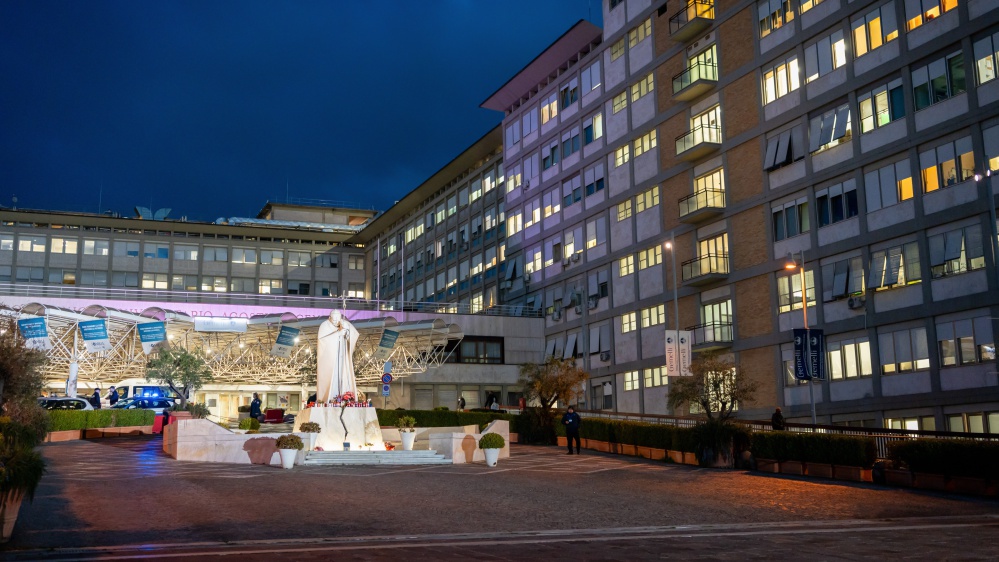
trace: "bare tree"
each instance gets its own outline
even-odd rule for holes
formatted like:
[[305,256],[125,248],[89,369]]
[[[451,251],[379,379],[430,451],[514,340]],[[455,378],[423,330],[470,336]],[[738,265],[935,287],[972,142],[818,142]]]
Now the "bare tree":
[[704,411],[710,421],[717,420],[723,422],[730,418],[740,403],[751,402],[754,398],[759,385],[755,382],[747,379],[739,365],[714,353],[706,352],[699,355],[691,364],[692,375],[672,378],[669,385],[668,403],[671,409],[675,409],[685,404],[696,404]]
[[146,378],[169,386],[172,391],[180,397],[180,408],[186,408],[190,394],[213,380],[213,374],[204,359],[201,355],[192,353],[182,348],[162,349],[146,366]]
[[575,396],[580,384],[588,379],[588,374],[571,359],[563,359],[550,357],[543,363],[527,363],[520,366],[521,382],[526,400],[530,403],[536,402],[539,406],[531,410],[531,414],[535,415],[543,435],[538,436],[539,440],[555,443],[554,416],[552,409],[560,401],[567,402]]

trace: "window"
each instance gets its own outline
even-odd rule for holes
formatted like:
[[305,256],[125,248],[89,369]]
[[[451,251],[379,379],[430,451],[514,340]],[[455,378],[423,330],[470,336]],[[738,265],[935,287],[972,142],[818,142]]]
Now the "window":
[[505,139],[507,150],[520,142],[521,134],[520,121],[518,120],[505,128]]
[[654,90],[653,73],[649,73],[646,77],[642,79],[638,82],[631,86],[631,102],[633,103]]
[[525,137],[537,130],[538,124],[538,114],[536,108],[532,107],[524,113],[521,120],[522,126],[522,135]]
[[174,260],[181,261],[197,261],[199,252],[197,246],[175,245],[173,254]]
[[351,298],[356,298],[361,299],[365,298],[364,291],[364,283],[349,283],[346,295],[346,297]]
[[71,285],[76,285],[76,274],[75,270],[65,269],[49,269],[48,283]]
[[564,109],[579,100],[579,84],[578,79],[574,77],[567,82],[561,85],[559,92],[561,103],[561,108]]
[[931,271],[933,278],[938,278],[963,273],[984,267],[984,250],[980,224],[975,224],[970,226],[935,235],[928,237]]
[[913,92],[915,107],[917,111],[966,91],[965,69],[963,63],[963,53],[959,51],[934,61],[927,65],[916,68],[911,72]]
[[805,71],[806,83],[811,82],[845,65],[846,61],[846,47],[844,34],[842,30],[838,30],[805,48]]
[[634,140],[634,156],[637,157],[649,151],[657,146],[657,140],[656,129],[652,129],[652,130],[640,137]]
[[437,208],[435,214],[435,220],[437,224],[443,224],[446,219],[446,211],[444,203],[441,203]]
[[226,292],[228,287],[227,279],[223,276],[202,276],[201,285],[201,291],[212,292]]
[[458,356],[455,361],[462,363],[493,364],[502,364],[504,359],[503,346],[503,338],[472,337],[470,336],[462,339],[456,351]]
[[605,185],[604,168],[604,163],[599,163],[589,168],[584,172],[585,186],[585,195],[588,196],[592,195],[604,189]]
[[994,80],[997,76],[997,62],[999,62],[999,32],[991,35],[988,35],[974,43],[974,54],[979,85]]
[[882,374],[888,375],[929,369],[929,360],[925,327],[904,330],[900,330],[879,334],[880,357],[882,368]]
[[[782,274],[778,275],[779,313],[785,313],[794,310],[800,310],[802,306],[801,273],[797,271],[790,273]],[[806,293],[806,297],[808,306],[815,306],[816,302],[815,297],[814,278],[813,271],[806,269],[805,273]]]
[[512,235],[520,232],[523,228],[522,213],[518,210],[510,215],[509,219],[506,223],[507,231],[507,235]]
[[552,139],[548,145],[542,147],[541,153],[542,155],[542,170],[547,170],[559,163],[559,157],[560,153],[559,148],[559,139]]
[[602,113],[597,113],[584,120],[583,125],[583,144],[587,145],[602,137],[603,135],[603,124]]
[[138,287],[139,281],[138,273],[130,272],[113,272],[112,277],[112,287]]
[[454,215],[457,211],[457,196],[453,195],[447,199],[447,216],[450,217]]
[[[203,256],[205,262],[228,262],[228,249],[223,247],[211,247],[207,246],[203,248]],[[116,252],[117,250],[117,242],[116,244]]]
[[578,127],[576,127],[563,133],[562,136],[562,157],[563,159],[579,151],[580,149],[580,131]]
[[911,242],[877,251],[872,252],[867,288],[876,290],[900,287],[921,281],[921,277],[918,247],[916,242]]
[[114,256],[139,257],[139,243],[134,241],[115,241],[114,248]]
[[[315,255],[314,266],[317,268],[338,268],[338,254],[332,253],[324,253]],[[396,242],[393,240],[389,243],[390,249],[389,255],[395,253]]]
[[107,256],[109,253],[109,241],[105,240],[84,240],[84,255],[88,255]]
[[913,188],[909,160],[907,159],[864,173],[864,181],[868,212],[891,206],[903,201],[911,199],[913,195]]
[[805,155],[805,145],[802,125],[797,125],[768,139],[763,166],[765,171],[772,171],[803,159]]
[[46,252],[46,238],[43,236],[20,236],[18,242],[18,250],[22,252]]
[[541,103],[541,123],[545,124],[556,117],[558,113],[558,93],[553,93]]
[[229,285],[230,291],[244,293],[256,293],[257,289],[254,278],[232,278]]
[[849,105],[845,104],[832,110],[812,118],[810,122],[810,146],[809,151],[813,153],[831,148],[850,141],[852,137],[851,119]]
[[19,282],[43,282],[44,268],[40,267],[25,267],[21,266],[16,268],[15,273],[15,280]]
[[636,196],[635,211],[639,213],[656,206],[659,204],[659,186],[654,186],[651,188]]
[[622,92],[614,97],[612,103],[612,111],[615,115],[627,107],[627,92]]
[[354,255],[348,255],[348,270],[364,270],[364,256],[362,255],[352,254]]
[[666,370],[664,366],[646,369],[643,369],[643,376],[646,387],[663,386],[668,384],[668,378],[666,374]]
[[466,186],[459,189],[458,196],[458,204],[460,208],[464,208],[468,205],[469,201],[469,188]]
[[13,251],[14,247],[14,236],[11,234],[0,234],[0,251]]
[[623,36],[622,38],[613,44],[610,49],[610,54],[612,62],[620,58],[624,53],[625,45]]
[[854,54],[855,57],[859,57],[880,47],[885,44],[898,38],[898,33],[894,1],[882,5],[859,17],[852,22]]
[[624,277],[630,275],[634,272],[634,256],[629,255],[619,260],[619,277]]
[[283,265],[284,261],[284,254],[282,250],[260,250],[260,263],[266,265]]
[[541,199],[539,198],[529,201],[525,204],[524,213],[525,220],[524,225],[525,229],[541,221]]
[[819,228],[846,220],[856,216],[859,212],[854,179],[834,185],[816,192],[817,218]]
[[935,148],[920,153],[920,165],[924,191],[928,193],[943,187],[948,187],[967,180],[973,178],[975,166],[971,138],[968,136],[946,143]]
[[822,274],[824,291],[823,301],[828,302],[857,295],[862,295],[864,291],[864,274],[862,257],[858,256],[822,265]]
[[770,103],[800,88],[800,77],[797,56],[793,55],[783,60],[779,61],[769,68],[763,70],[763,90],[764,104]]
[[600,61],[599,60],[582,70],[581,77],[582,93],[584,95],[600,86],[602,82]]
[[197,291],[199,287],[198,286],[197,275],[173,275],[171,278],[171,290],[180,291]]
[[334,282],[315,282],[315,296],[339,296],[338,284]]
[[582,199],[582,192],[581,179],[578,174],[562,183],[563,207],[567,208]]
[[91,286],[104,287],[108,286],[108,278],[109,272],[101,270],[82,270],[78,284],[86,286]]
[[995,348],[992,330],[992,322],[989,316],[965,320],[941,322],[936,322],[936,329],[941,366],[952,366],[963,365],[995,360]]
[[623,165],[627,163],[630,159],[630,149],[628,143],[615,150],[615,168]]
[[642,270],[652,266],[659,265],[662,261],[662,247],[658,245],[652,246],[654,247],[639,251],[638,255],[639,259],[639,269]]
[[74,238],[63,238],[53,237],[51,240],[51,253],[60,254],[77,254],[78,250],[78,240]]
[[800,0],[800,13],[804,13],[808,11],[814,7],[820,4],[823,0]]
[[636,312],[630,312],[621,316],[621,334],[632,332],[636,329]]
[[639,390],[639,378],[638,380],[639,372],[637,371],[631,371],[623,373],[624,383],[624,390],[626,391]]
[[586,248],[593,248],[599,245],[606,243],[606,222],[602,216],[594,219],[586,223]]
[[772,32],[793,21],[795,14],[790,0],[760,0],[757,5],[758,9],[759,29],[761,38],[765,37]]
[[779,241],[808,232],[810,228],[808,213],[808,205],[806,197],[796,200],[796,201],[777,206],[772,209],[772,216],[774,240]]
[[291,267],[307,267],[311,266],[311,252],[292,251],[288,251],[288,265]]
[[649,18],[636,27],[629,31],[628,36],[629,48],[634,48],[638,43],[642,41],[650,35],[651,35],[651,18]]
[[142,276],[141,287],[144,289],[157,289],[164,290],[169,288],[168,283],[168,276],[165,274],[160,274],[144,273]]
[[645,328],[665,323],[665,304],[659,304],[659,305],[647,308],[641,310],[641,326]]
[[560,212],[562,199],[560,190],[557,188],[548,192],[543,195],[543,216],[546,218],[556,213]]
[[263,294],[283,294],[283,281],[279,279],[260,279],[258,283],[258,293]]
[[827,371],[832,380],[841,380],[869,376],[873,374],[869,339],[865,336],[857,338],[845,339],[826,343],[827,349],[826,353]]
[[911,31],[919,27],[925,23],[940,16],[944,13],[957,7],[959,0],[905,0],[905,14],[907,31]]
[[866,133],[890,123],[905,116],[902,82],[900,78],[858,96],[860,110],[862,133]]
[[690,119],[690,128],[691,132],[699,131],[701,140],[696,142],[713,142],[717,143],[721,142],[720,133],[720,107],[716,105],[711,108],[701,113],[694,116]]
[[527,250],[525,260],[525,273],[531,273],[540,271],[542,264],[542,250],[540,246],[533,248]]
[[627,219],[632,216],[632,203],[630,199],[620,203],[617,207],[617,219],[619,222]]
[[233,248],[232,253],[232,263],[254,264],[257,263],[256,250],[252,249]]

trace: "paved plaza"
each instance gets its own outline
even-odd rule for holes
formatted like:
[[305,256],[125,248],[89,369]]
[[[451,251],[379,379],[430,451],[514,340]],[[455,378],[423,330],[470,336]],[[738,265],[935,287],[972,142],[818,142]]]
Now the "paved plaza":
[[453,559],[520,560],[540,558],[581,560],[718,559],[995,559],[999,552],[999,502],[874,486],[699,468],[598,453],[568,456],[561,448],[518,446],[494,469],[481,464],[421,467],[297,467],[289,472],[273,467],[177,462],[161,453],[159,437],[128,438],[46,444],[42,449],[50,467],[33,503],[23,505],[12,541],[0,554],[10,560],[132,559],[145,556],[194,560],[216,555],[261,560],[396,559]]

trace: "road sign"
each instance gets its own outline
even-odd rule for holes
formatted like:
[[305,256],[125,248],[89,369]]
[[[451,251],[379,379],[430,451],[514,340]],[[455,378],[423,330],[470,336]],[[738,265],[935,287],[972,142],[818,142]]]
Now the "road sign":
[[383,384],[382,387],[382,396],[387,397],[390,395],[390,385],[388,384]]
[[389,373],[384,373],[382,377],[381,378],[382,383],[386,385],[392,382],[393,378],[391,374]]
[[794,377],[799,380],[809,380],[813,378],[820,380],[825,379],[825,365],[822,359],[824,348],[824,335],[821,329],[793,329],[794,345]]

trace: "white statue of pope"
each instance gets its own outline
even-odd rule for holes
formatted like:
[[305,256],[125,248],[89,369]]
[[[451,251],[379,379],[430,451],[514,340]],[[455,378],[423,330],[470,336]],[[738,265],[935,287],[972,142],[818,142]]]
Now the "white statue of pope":
[[359,334],[356,328],[344,318],[339,310],[334,310],[318,329],[317,364],[317,403],[325,403],[349,391],[357,397],[356,381],[352,356]]

